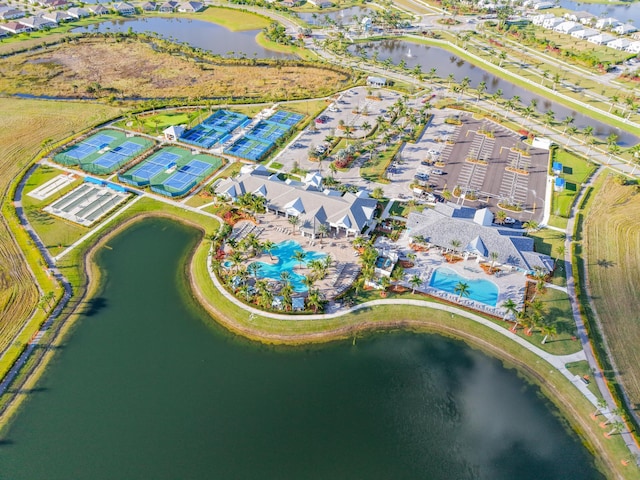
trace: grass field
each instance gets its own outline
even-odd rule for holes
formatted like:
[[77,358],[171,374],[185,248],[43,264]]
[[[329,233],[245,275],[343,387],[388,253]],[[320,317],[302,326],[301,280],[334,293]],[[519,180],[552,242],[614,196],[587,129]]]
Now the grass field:
[[[220,7],[210,7],[201,12],[190,14],[181,14],[180,17],[192,18],[199,20],[212,22],[222,26],[232,31],[257,30],[267,27],[271,22],[270,18],[248,12],[244,12],[240,10]],[[175,15],[166,15],[172,17]]]
[[[35,310],[39,297],[39,292],[29,271],[30,267],[42,289],[60,294],[55,283],[45,274],[40,256],[31,245],[31,241],[19,225],[7,194],[7,189],[11,181],[18,176],[40,150],[42,142],[48,139],[59,141],[89,125],[95,124],[118,114],[117,108],[86,103],[40,101],[0,98],[0,105],[0,143],[3,147],[3,153],[0,157],[0,190],[2,194],[4,221],[0,222],[0,351],[7,347]],[[4,373],[19,352],[23,344],[28,340],[45,316],[43,310],[37,310],[29,327],[4,356],[0,365],[0,376]],[[15,232],[10,234],[9,227]]]
[[640,232],[640,195],[635,194],[634,187],[618,185],[613,178],[609,177],[595,195],[584,224],[584,255],[587,268],[587,277],[592,300],[601,321],[601,327],[606,338],[621,380],[633,404],[640,405],[640,324],[638,320],[638,306],[640,302]]
[[[263,65],[226,61],[214,65],[195,62],[184,56],[154,50],[151,45],[135,39],[85,38],[72,43],[66,43],[45,49],[0,59],[0,91],[7,93],[26,93],[34,95],[53,95],[71,97],[95,96],[101,98],[171,98],[248,97],[253,98],[294,99],[329,95],[350,84],[349,74],[327,69],[315,64],[301,65],[282,64],[275,68],[267,68]],[[165,48],[179,48],[172,45]]]
[[565,188],[562,192],[553,192],[552,199],[552,207],[551,211],[554,215],[567,218],[569,217],[571,207],[581,189],[583,183],[586,182],[596,169],[595,165],[580,157],[563,149],[556,149],[553,155],[553,160],[563,164],[563,171],[561,177],[564,178],[566,183]]

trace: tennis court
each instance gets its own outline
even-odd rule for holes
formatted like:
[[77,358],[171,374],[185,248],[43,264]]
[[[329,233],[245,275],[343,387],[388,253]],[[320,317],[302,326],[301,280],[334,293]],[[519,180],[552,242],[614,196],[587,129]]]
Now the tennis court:
[[257,123],[245,136],[245,137],[267,143],[271,146],[286,134],[290,128],[273,122],[262,120]]
[[218,110],[200,124],[191,129],[187,130],[181,135],[180,140],[200,147],[208,149],[218,143],[222,143],[229,137],[231,132],[240,126],[244,126],[250,122],[250,119],[245,115],[225,110]]
[[141,163],[124,174],[119,176],[120,180],[126,183],[140,187],[149,185],[154,178],[159,175],[166,172],[177,165],[177,163],[181,156],[175,153],[168,152],[163,149]]
[[270,117],[269,121],[292,127],[298,123],[303,117],[303,115],[287,111],[280,110]]
[[125,163],[137,153],[143,150],[145,146],[129,141],[128,141],[123,144],[112,149],[93,162],[92,164],[108,170],[112,170]]
[[116,140],[117,137],[101,133],[99,133],[86,139],[54,157],[57,162],[67,165],[76,165],[90,155],[102,149],[107,147]]
[[166,180],[163,184],[167,188],[179,191],[195,186],[199,182],[200,178],[204,178],[207,172],[213,169],[213,166],[207,163],[198,160],[194,160],[181,167],[177,172]]
[[254,161],[258,161],[262,159],[267,152],[272,148],[273,144],[271,143],[267,143],[252,139],[246,136],[239,139],[230,146],[229,148],[225,149],[225,153],[242,158]]

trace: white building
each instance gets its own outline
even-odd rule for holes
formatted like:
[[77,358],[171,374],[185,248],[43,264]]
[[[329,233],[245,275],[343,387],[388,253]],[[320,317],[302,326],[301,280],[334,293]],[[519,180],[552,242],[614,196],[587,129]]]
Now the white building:
[[539,15],[534,15],[531,20],[534,25],[538,26],[542,26],[545,20],[555,18],[555,15],[551,14],[537,14]]
[[602,29],[609,28],[613,28],[618,26],[622,24],[621,22],[616,19],[612,17],[608,17],[606,18],[598,19],[595,24],[595,28],[602,30]]
[[572,32],[571,36],[575,38],[585,40],[589,38],[600,34],[599,30],[589,28],[585,28],[585,29]]
[[588,38],[587,41],[598,45],[606,45],[611,42],[615,40],[616,38],[615,36],[605,33],[601,33],[599,34]]
[[631,42],[629,46],[627,47],[626,51],[630,53],[636,53],[636,54],[640,53],[640,41],[633,41],[635,42]]
[[595,16],[593,14],[586,12],[569,12],[563,16],[568,20],[580,23],[584,25],[589,25],[595,20]]
[[626,35],[638,31],[638,29],[634,26],[630,24],[623,24],[615,27],[612,31],[617,34],[622,35]]
[[628,46],[632,43],[629,39],[625,38],[618,38],[608,43],[607,42],[607,47],[613,48],[619,50],[626,50]]
[[549,29],[553,29],[554,28],[558,25],[564,22],[563,21],[562,19],[554,16],[555,17],[547,19],[542,24],[543,28]]
[[565,34],[570,34],[576,31],[585,29],[582,25],[576,22],[572,21],[565,21],[554,27],[554,31]]
[[536,10],[540,10],[554,8],[555,4],[552,2],[538,2],[533,5],[533,9]]

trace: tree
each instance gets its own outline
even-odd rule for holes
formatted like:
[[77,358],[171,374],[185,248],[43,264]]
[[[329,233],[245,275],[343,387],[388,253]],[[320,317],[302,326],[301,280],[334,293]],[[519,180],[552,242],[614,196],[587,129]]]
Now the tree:
[[387,292],[386,291],[389,287],[391,285],[391,281],[390,278],[384,275],[380,277],[379,282],[383,292]]
[[509,298],[503,302],[501,306],[505,311],[503,318],[504,321],[508,315],[512,314],[515,318],[518,311],[516,302],[511,298]]
[[608,407],[607,401],[603,399],[599,399],[597,403],[597,407],[593,414],[592,415],[594,418],[598,416],[602,411],[604,409]]
[[507,216],[506,212],[502,210],[498,210],[495,215],[495,219],[494,220],[496,224],[504,224],[505,220],[506,220]]
[[326,223],[321,223],[318,228],[318,231],[320,235],[321,242],[322,244],[322,239],[327,235],[329,234],[329,228]]
[[606,433],[606,437],[610,437],[612,435],[619,433],[623,431],[625,426],[624,423],[620,422],[621,421],[616,421],[611,424],[611,429]]
[[411,284],[412,288],[412,294],[415,294],[415,290],[420,287],[423,283],[422,279],[416,274],[415,274],[410,278],[409,283]]
[[290,216],[288,217],[288,221],[293,227],[293,234],[295,234],[295,229],[298,224],[299,224],[300,220],[297,216]]
[[460,240],[456,239],[452,239],[451,241],[452,251],[457,254],[458,250],[458,249],[462,244]]
[[306,256],[306,252],[303,250],[296,250],[293,254],[293,259],[297,261],[299,265],[300,269],[304,263],[304,260]]
[[454,292],[459,295],[458,296],[458,301],[460,301],[463,296],[467,296],[467,298],[470,294],[470,287],[468,283],[464,282],[458,282],[454,288]]
[[481,81],[478,85],[476,89],[477,97],[477,101],[479,101],[485,91],[486,91],[487,85],[485,81]]
[[553,337],[557,333],[557,329],[555,325],[547,323],[540,325],[541,331],[541,332],[544,336],[544,337],[540,343],[544,345],[549,337]]
[[525,229],[527,233],[530,233],[539,229],[540,228],[539,223],[533,220],[529,220],[523,224],[523,228]]
[[322,301],[320,296],[320,292],[316,289],[310,290],[306,300],[307,306],[313,309],[314,313],[318,313],[317,312],[322,306]]
[[390,278],[393,285],[395,286],[399,283],[404,279],[405,272],[403,268],[399,265],[395,267],[391,273]]
[[384,191],[381,187],[377,187],[375,188],[374,188],[371,194],[371,197],[374,199],[379,200],[384,197]]
[[499,257],[499,253],[494,251],[495,252],[490,252],[489,257],[491,260],[491,266],[490,264],[491,271],[493,271],[495,264]]
[[562,122],[565,128],[564,127],[563,134],[565,134],[566,133],[568,128],[574,121],[575,120],[573,116],[569,115],[568,115]]
[[500,62],[499,63],[499,67],[502,67],[503,62],[507,57],[507,56],[506,52],[502,51],[501,51],[499,55]]
[[267,252],[269,255],[271,260],[273,260],[272,251],[275,247],[275,243],[273,241],[269,240],[265,240],[262,244],[262,246],[263,250]]
[[555,112],[552,112],[554,111],[550,109],[545,112],[544,119],[544,123],[546,127],[547,128],[548,128],[553,124],[555,116]]
[[260,271],[260,266],[257,262],[252,262],[247,268],[248,273],[255,279],[257,279],[258,272]]

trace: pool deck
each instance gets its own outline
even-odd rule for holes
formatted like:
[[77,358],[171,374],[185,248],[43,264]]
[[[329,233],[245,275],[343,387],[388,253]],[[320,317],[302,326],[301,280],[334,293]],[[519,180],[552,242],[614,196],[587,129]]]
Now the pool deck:
[[[434,247],[426,251],[415,252],[409,247],[408,242],[402,238],[397,242],[392,242],[386,238],[382,237],[376,241],[376,247],[382,251],[390,250],[397,252],[400,258],[406,257],[407,253],[413,253],[416,257],[413,267],[405,269],[405,278],[404,287],[413,288],[407,281],[414,275],[418,275],[424,283],[417,290],[467,307],[497,316],[503,316],[505,312],[500,306],[504,301],[511,297],[520,309],[524,302],[525,287],[527,279],[523,273],[512,271],[502,271],[497,274],[490,275],[483,271],[475,259],[464,260],[453,263],[447,262],[440,251]],[[490,281],[497,285],[499,291],[497,305],[493,307],[467,298],[458,299],[458,295],[452,294],[429,286],[432,274],[438,267],[445,267],[470,280],[477,279]]]
[[[251,231],[247,231],[247,225],[253,225],[253,222],[245,221],[238,222],[235,226],[232,234],[240,231],[244,228],[244,232],[258,234],[260,241],[270,240],[276,244],[288,240],[296,240],[305,251],[314,251],[330,255],[333,260],[326,277],[314,285],[326,299],[333,299],[350,287],[360,270],[359,258],[352,245],[353,237],[345,237],[343,233],[334,238],[332,234],[323,239],[318,238],[314,240],[307,237],[302,236],[297,227],[293,227],[286,218],[277,216],[271,213],[257,215],[257,222]],[[271,264],[278,262],[275,257],[271,258],[267,252],[245,261],[246,265],[255,261]],[[312,271],[305,266],[295,266],[295,273],[308,276]]]

